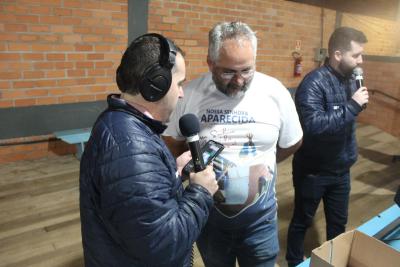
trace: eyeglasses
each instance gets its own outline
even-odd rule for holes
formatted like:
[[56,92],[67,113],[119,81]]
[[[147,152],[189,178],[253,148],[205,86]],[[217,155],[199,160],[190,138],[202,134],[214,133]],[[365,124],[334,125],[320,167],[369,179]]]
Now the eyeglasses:
[[247,79],[251,77],[254,73],[255,70],[253,68],[249,68],[251,69],[248,69],[240,71],[231,71],[233,70],[225,71],[221,72],[220,75],[221,78],[226,80],[230,80],[237,75],[240,75],[243,79]]

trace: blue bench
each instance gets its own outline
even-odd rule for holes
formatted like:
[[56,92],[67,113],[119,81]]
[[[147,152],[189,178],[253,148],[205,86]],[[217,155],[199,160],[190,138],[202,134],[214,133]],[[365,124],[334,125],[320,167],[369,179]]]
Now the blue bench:
[[91,128],[84,128],[80,129],[76,129],[60,131],[54,132],[54,135],[58,138],[69,144],[75,144],[77,148],[77,152],[76,156],[79,160],[80,159],[84,150],[85,143],[87,142],[90,136],[91,132]]

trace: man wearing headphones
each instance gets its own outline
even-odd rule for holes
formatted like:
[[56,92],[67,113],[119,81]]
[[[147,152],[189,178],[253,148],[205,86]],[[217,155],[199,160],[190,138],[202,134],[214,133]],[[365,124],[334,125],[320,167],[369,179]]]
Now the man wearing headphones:
[[171,41],[158,34],[146,34],[133,41],[124,53],[116,75],[117,84],[122,94],[110,94],[107,99],[108,107],[98,118],[93,127],[92,132],[81,161],[80,176],[80,208],[85,266],[188,266],[192,246],[206,222],[213,201],[212,196],[218,188],[213,170],[210,166],[201,172],[191,174],[189,185],[184,189],[179,175],[180,171],[189,159],[188,152],[175,160],[159,136],[166,128],[165,124],[176,105],[178,99],[183,97],[182,83],[185,79],[185,64],[182,51]]

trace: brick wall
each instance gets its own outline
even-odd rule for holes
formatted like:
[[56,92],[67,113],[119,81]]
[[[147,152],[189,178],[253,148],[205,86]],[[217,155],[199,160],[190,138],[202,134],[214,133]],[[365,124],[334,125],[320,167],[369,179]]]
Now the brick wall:
[[[127,0],[98,0],[94,1],[76,0],[1,0],[0,5],[0,108],[13,107],[67,103],[102,100],[108,93],[117,91],[114,81],[115,69],[127,44]],[[296,87],[303,77],[293,77],[293,60],[291,55],[295,48],[296,41],[300,40],[303,57],[303,75],[319,65],[314,60],[315,49],[322,46],[326,48],[328,39],[335,26],[336,11],[282,0],[260,0],[254,1],[234,0],[230,1],[190,0],[150,0],[149,7],[148,32],[160,32],[176,41],[186,51],[187,77],[190,80],[209,70],[206,63],[208,30],[217,22],[239,20],[246,22],[257,32],[259,43],[257,62],[257,69],[279,79],[288,87]],[[399,52],[399,28],[390,21],[368,17],[343,14],[343,25],[349,24],[366,31],[370,42],[366,48],[367,54],[392,55]],[[58,153],[70,153],[75,147],[62,147],[50,142],[40,145],[32,145],[25,147],[0,147],[0,162],[6,161],[23,149],[27,159]],[[372,66],[365,72],[370,73],[381,66]],[[398,96],[400,90],[398,86],[391,87]],[[30,139],[40,139],[45,137],[33,137]],[[16,155],[15,159],[25,158]]]
[[[163,1],[151,1],[149,9],[149,31],[159,31],[172,38],[187,52],[187,77],[191,79],[208,70],[206,61],[208,38],[208,32],[212,26],[221,21],[229,21],[240,20],[246,22],[256,31],[259,40],[257,62],[257,69],[262,72],[267,73],[281,80],[287,87],[296,87],[300,81],[301,77],[293,78],[293,64],[292,53],[295,48],[296,40],[301,40],[301,52],[303,56],[304,74],[318,65],[313,61],[315,48],[320,47],[321,41],[321,8],[285,1],[266,0],[262,1],[210,1],[206,0],[188,1]],[[324,18],[325,22],[325,28],[329,31],[333,29],[335,18],[335,12],[326,10]]]
[[386,56],[400,56],[400,25],[398,21],[394,21],[364,16],[356,15],[352,14],[352,15],[347,14],[343,16],[342,25],[346,26],[350,26],[352,25],[365,33],[368,39],[368,42],[365,47],[367,54],[373,55]]
[[1,90],[0,107],[14,107],[92,101],[103,99],[107,93],[115,90],[114,79],[114,70],[127,43],[127,1],[88,1],[84,0],[66,1],[39,0],[21,1],[0,1],[0,86]]
[[[24,0],[1,0],[0,6],[0,108],[94,101],[104,99],[107,94],[117,91],[114,81],[115,69],[120,60],[121,54],[127,46],[127,0],[121,0]],[[0,146],[0,163],[14,158],[34,158],[55,153],[70,153],[75,147],[60,145],[54,145],[58,142],[45,143],[25,146]],[[32,137],[22,141],[30,141],[44,137]],[[24,156],[14,156],[19,151],[23,151]],[[11,140],[1,140],[3,144]],[[10,142],[17,142],[22,140],[17,139]]]
[[[372,124],[389,133],[397,137],[400,137],[400,103],[378,92],[374,94],[370,93],[370,99],[366,109],[359,117],[359,121],[362,122]],[[364,61],[365,84],[369,89],[378,90],[388,95],[400,100],[400,62],[394,63],[374,61]]]
[[[314,59],[315,49],[320,47],[327,48],[329,38],[335,27],[336,19],[335,11],[292,2],[271,0],[257,1],[211,1],[205,0],[183,1],[150,1],[149,31],[159,31],[172,38],[187,52],[187,74],[189,80],[208,70],[206,62],[207,48],[207,33],[214,24],[220,21],[240,20],[249,24],[257,33],[259,44],[257,60],[257,69],[279,79],[288,87],[296,87],[303,77],[293,77],[293,61],[291,54],[295,47],[296,39],[301,41],[301,52],[303,56],[303,73],[307,73],[319,65]],[[343,13],[341,25],[354,27],[364,32],[369,40],[365,48],[365,53],[369,55],[392,56],[400,56],[400,28],[398,22],[353,14]],[[391,64],[375,62],[365,63],[366,85],[371,88],[377,89],[399,98],[400,90],[399,64]],[[392,134],[400,136],[399,110],[395,107],[399,102],[387,106],[388,99],[383,100],[377,95],[373,95],[368,108],[360,117],[360,121],[371,123]]]
[[[388,56],[400,56],[400,29],[398,21],[385,20],[376,18],[356,15],[345,14],[343,17],[342,25],[355,27],[364,32],[368,38],[368,42],[365,46],[365,54],[369,55]],[[358,121],[374,125],[387,132],[397,137],[400,137],[400,102],[378,93],[370,94],[370,99],[366,110],[360,114]],[[365,84],[369,89],[378,90],[386,94],[395,98],[400,99],[400,61],[394,62],[387,62],[371,60],[364,60],[363,68],[365,80]]]

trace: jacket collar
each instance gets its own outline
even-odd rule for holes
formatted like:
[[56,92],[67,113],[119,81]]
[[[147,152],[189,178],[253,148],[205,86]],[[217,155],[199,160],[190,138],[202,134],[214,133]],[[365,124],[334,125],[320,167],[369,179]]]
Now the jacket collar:
[[159,134],[163,133],[167,127],[167,126],[162,123],[161,121],[155,120],[147,116],[132,106],[130,105],[124,100],[120,98],[121,94],[111,94],[107,96],[108,110],[119,111],[124,112],[130,114],[135,117],[148,126],[156,133]]
[[349,77],[344,76],[333,68],[333,67],[329,65],[329,62],[327,62],[326,61],[325,66],[329,72],[333,74],[333,75],[337,77],[337,79],[344,82],[350,80],[351,78],[351,76]]

